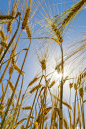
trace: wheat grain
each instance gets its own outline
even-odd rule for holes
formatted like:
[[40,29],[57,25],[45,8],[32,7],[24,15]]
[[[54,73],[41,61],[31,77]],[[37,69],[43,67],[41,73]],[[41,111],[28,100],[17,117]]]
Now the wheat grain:
[[11,67],[13,66],[9,67],[9,75],[11,76],[13,72],[13,67]]
[[30,16],[30,8],[32,0],[30,0],[29,3],[28,9],[26,11],[25,15],[23,19],[24,19],[23,22],[25,26],[27,25],[29,14]]
[[0,59],[2,55],[2,53],[4,48],[2,46],[0,49]]
[[16,51],[12,50],[12,57],[11,55],[12,59],[11,60],[13,66],[15,63],[15,52]]
[[60,31],[55,24],[51,24],[52,29],[55,33],[60,43],[64,42],[63,41],[63,37],[61,36],[61,32]]
[[10,87],[12,91],[14,90],[14,86],[10,80],[7,80]]
[[1,29],[0,34],[2,38],[2,40],[5,40],[5,35],[3,29],[2,31]]
[[70,90],[73,86],[73,83],[71,83],[69,84]]
[[50,88],[57,82],[53,81],[52,82],[49,87]]
[[84,104],[86,101],[85,99],[83,102]]
[[26,12],[23,23],[24,23],[25,27],[28,21],[28,18],[30,14],[30,8],[28,6],[28,10],[27,8]]
[[16,64],[13,64],[13,68],[19,73],[23,75],[24,72],[22,71],[21,70]]
[[11,34],[7,34],[6,39],[4,40],[8,41],[8,39],[10,35]]
[[41,119],[40,119],[42,115],[44,116],[48,114],[48,112],[53,108],[51,107],[47,108],[43,111],[44,112],[40,114],[37,119],[36,122],[40,123]]
[[62,72],[61,71],[61,64],[60,64],[56,66],[55,69],[57,72],[58,73]]
[[0,42],[0,43],[2,47],[8,48],[7,47],[7,43],[3,41]]
[[79,94],[82,98],[83,96],[83,88],[82,86],[79,90]]
[[24,110],[27,110],[33,108],[31,106],[28,106],[24,107],[20,107]]
[[43,70],[47,69],[46,68],[46,60],[44,59],[41,61],[40,61],[42,69]]
[[26,31],[27,35],[31,41],[32,34],[31,36],[30,26],[29,28],[28,24],[26,24]]
[[31,89],[30,93],[32,93],[36,90],[40,88],[42,85],[40,84],[36,86]]
[[77,85],[78,84],[74,83],[74,89],[77,90]]
[[64,123],[64,127],[67,129],[69,129],[68,125],[68,121],[65,119],[63,119]]
[[11,32],[12,21],[10,21],[7,26],[7,34],[10,30],[10,34]]
[[13,129],[14,129],[25,120],[27,120],[27,118],[23,118],[25,119],[20,120],[18,123],[13,126]]
[[35,77],[34,78],[29,84],[28,87],[34,84],[39,78]]

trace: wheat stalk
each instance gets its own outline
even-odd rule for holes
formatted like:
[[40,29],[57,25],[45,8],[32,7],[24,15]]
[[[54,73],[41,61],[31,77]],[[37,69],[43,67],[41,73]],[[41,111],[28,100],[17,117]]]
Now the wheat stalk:
[[18,26],[14,34],[7,47],[4,53],[1,58],[0,63],[1,63],[6,54],[10,47],[13,42],[14,39],[18,31],[20,24],[20,15],[19,17],[19,21]]
[[2,93],[5,94],[4,87],[3,86],[3,82],[2,84]]

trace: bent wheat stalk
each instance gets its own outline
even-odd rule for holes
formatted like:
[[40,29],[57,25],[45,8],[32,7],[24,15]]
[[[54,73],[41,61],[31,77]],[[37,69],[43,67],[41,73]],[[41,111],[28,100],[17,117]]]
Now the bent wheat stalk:
[[[53,38],[49,37],[39,37],[35,38],[30,38],[33,39],[51,39],[55,41],[60,45],[61,44],[58,39]],[[29,39],[27,38],[20,38],[23,39]]]
[[15,18],[13,16],[9,15],[0,15],[0,20],[13,20]]

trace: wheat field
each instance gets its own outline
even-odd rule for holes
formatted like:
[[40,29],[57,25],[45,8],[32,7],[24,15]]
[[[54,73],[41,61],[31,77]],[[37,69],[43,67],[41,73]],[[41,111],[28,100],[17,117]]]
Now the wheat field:
[[77,0],[73,1],[59,0],[24,0],[4,0],[0,2],[0,129],[86,129],[86,66],[85,68],[86,61],[85,57],[86,41],[86,0]]

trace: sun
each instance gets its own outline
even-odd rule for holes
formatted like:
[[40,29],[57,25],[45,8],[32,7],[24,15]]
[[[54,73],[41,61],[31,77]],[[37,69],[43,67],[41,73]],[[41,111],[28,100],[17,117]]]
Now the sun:
[[57,80],[58,78],[58,81],[61,81],[62,75],[61,71],[60,73],[57,73],[57,71],[54,72],[54,76]]

